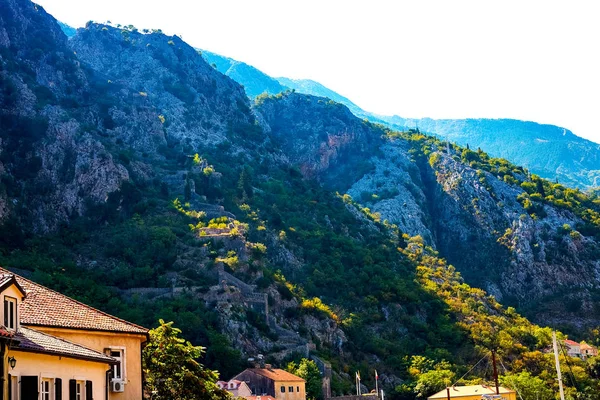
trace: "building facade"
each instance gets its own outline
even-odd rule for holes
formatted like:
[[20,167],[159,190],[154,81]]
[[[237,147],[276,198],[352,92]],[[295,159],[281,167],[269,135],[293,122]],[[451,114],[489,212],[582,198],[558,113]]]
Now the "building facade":
[[233,380],[241,381],[246,383],[254,396],[271,396],[278,400],[306,400],[305,380],[284,370],[271,368],[268,364],[263,368],[250,368],[235,376]]
[[147,329],[102,312],[8,271],[0,267],[0,298],[4,305],[0,310],[0,350],[2,358],[0,377],[2,388],[0,400],[59,400],[63,399],[86,400],[143,399],[143,385],[141,359],[142,347],[149,337]]

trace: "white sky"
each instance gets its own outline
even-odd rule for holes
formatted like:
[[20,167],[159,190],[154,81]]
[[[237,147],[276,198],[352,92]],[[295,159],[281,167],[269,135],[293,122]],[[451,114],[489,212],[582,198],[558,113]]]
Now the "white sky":
[[312,79],[347,97],[365,110],[386,115],[396,114],[404,117],[461,118],[469,117],[514,118],[558,125],[569,129],[578,135],[600,143],[600,129],[597,125],[600,106],[600,25],[595,1],[512,0],[494,1],[438,0],[383,1],[313,0],[294,1],[280,0],[188,0],[36,0],[54,17],[73,26],[82,26],[89,20],[135,25],[139,28],[160,28],[167,33],[181,35],[189,44],[246,62],[272,76]]

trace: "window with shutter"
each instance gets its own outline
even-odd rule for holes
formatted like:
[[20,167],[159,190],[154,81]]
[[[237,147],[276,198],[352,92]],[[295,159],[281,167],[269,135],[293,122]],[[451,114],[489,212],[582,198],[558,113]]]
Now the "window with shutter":
[[38,380],[38,376],[21,376],[20,383],[20,400],[38,400],[38,387],[39,389]]
[[17,300],[14,298],[8,296],[4,296],[4,327],[10,330],[15,330],[17,326],[16,320],[17,304]]
[[60,378],[56,378],[54,383],[55,387],[55,391],[54,400],[62,400],[62,379]]
[[88,400],[93,400],[93,386],[92,381],[86,381],[85,384],[85,399]]
[[77,381],[74,379],[70,379],[69,382],[69,400],[73,400],[77,399]]

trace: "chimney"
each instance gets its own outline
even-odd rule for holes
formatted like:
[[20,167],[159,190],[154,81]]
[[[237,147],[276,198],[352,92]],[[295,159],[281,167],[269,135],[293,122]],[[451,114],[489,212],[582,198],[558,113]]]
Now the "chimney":
[[272,365],[270,364],[265,364],[265,368],[269,370],[272,370]]

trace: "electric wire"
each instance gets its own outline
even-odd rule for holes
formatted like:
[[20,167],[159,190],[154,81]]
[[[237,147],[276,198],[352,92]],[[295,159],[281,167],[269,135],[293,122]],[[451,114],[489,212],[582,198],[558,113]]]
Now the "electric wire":
[[[514,379],[514,375],[512,378],[513,383],[512,381],[514,387],[517,394],[521,400],[524,400],[516,385]],[[507,369],[503,363],[501,359],[499,359],[499,361],[505,372],[505,374],[509,374]],[[509,375],[505,375],[507,376]]]
[[454,386],[467,375],[483,360],[488,358],[488,354],[486,354],[474,365],[460,378],[450,386]]

